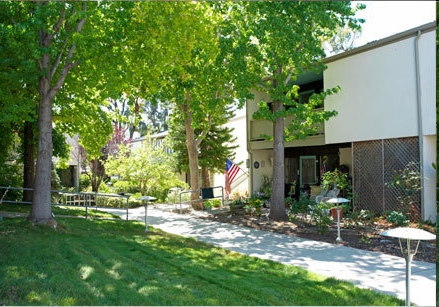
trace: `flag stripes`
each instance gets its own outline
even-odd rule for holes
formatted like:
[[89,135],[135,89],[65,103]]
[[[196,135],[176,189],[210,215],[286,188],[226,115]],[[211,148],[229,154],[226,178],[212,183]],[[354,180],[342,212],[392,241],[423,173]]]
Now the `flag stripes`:
[[227,158],[226,163],[226,172],[229,178],[231,184],[238,173],[240,169],[238,166],[229,160]]
[[237,165],[228,159],[226,159],[226,164],[225,183],[225,188],[226,196],[230,195],[231,191],[231,184],[236,176],[239,172],[241,170],[238,165]]

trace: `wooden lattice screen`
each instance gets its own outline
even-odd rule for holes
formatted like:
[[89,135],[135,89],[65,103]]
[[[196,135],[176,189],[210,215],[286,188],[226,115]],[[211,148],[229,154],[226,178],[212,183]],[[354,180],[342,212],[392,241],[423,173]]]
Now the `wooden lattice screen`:
[[[397,199],[398,191],[385,185],[390,182],[394,171],[403,170],[409,162],[419,162],[419,151],[418,138],[414,137],[412,138],[403,138],[357,142],[353,143],[353,188],[354,192],[357,196],[356,209],[366,209],[381,213],[387,210],[399,210],[400,208]],[[419,214],[421,206],[420,201],[420,192],[415,197],[417,214]]]

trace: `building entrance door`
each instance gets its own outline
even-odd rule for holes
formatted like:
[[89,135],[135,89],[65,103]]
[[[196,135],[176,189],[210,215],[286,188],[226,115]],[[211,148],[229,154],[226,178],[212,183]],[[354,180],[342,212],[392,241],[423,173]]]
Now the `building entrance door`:
[[317,184],[316,156],[300,156],[300,169],[299,173],[300,181],[300,187],[302,188],[305,184],[312,185]]

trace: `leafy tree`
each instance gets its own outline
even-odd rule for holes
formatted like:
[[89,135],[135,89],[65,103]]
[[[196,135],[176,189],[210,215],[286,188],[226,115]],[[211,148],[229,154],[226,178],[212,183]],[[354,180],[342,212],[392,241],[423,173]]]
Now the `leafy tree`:
[[[235,3],[230,14],[234,16],[231,20],[236,30],[234,39],[241,50],[241,54],[246,58],[246,68],[242,70],[252,81],[257,77],[265,81],[255,84],[259,89],[268,94],[272,101],[262,101],[259,110],[253,117],[273,121],[273,177],[270,212],[270,217],[276,220],[286,219],[284,200],[284,140],[302,139],[316,130],[316,124],[334,116],[336,112],[326,111],[316,111],[315,107],[321,104],[325,96],[337,92],[337,88],[313,95],[308,103],[299,103],[294,99],[298,93],[299,87],[292,82],[304,71],[320,71],[324,69],[321,59],[325,56],[322,42],[328,39],[335,34],[338,27],[348,26],[355,29],[359,27],[359,21],[354,18],[355,10],[351,8],[351,3],[335,1],[327,2],[306,1],[302,2],[262,2],[255,2]],[[287,116],[293,116],[294,120],[286,128],[284,122]],[[268,107],[268,103],[272,103],[272,108]]]
[[329,40],[324,43],[325,48],[330,55],[334,55],[338,53],[344,52],[354,48],[354,44],[356,39],[358,39],[361,35],[361,29],[356,29],[350,28],[347,24],[343,27],[338,27],[335,35],[329,38]]
[[407,164],[403,169],[398,170],[394,170],[391,177],[391,181],[385,184],[390,188],[393,188],[398,194],[397,199],[400,205],[399,209],[405,214],[411,217],[412,220],[417,221],[419,220],[419,212],[417,208],[419,208],[419,192],[421,189],[421,184],[422,176],[420,172],[420,167],[418,163],[412,161]]
[[[0,156],[6,156],[3,150],[9,148],[8,142],[11,142],[15,130],[22,139],[22,149],[21,151],[24,164],[24,169],[23,176],[25,188],[32,188],[34,176],[35,131],[36,131],[37,106],[36,99],[38,95],[37,88],[31,85],[38,83],[36,74],[28,74],[28,69],[34,65],[30,58],[32,51],[29,47],[21,48],[20,42],[33,39],[32,35],[21,25],[19,16],[26,13],[25,7],[18,5],[12,5],[5,3],[1,3],[0,16],[0,51],[2,55],[0,62],[0,110],[2,115],[0,121],[0,126],[3,133],[0,149]],[[26,190],[23,194],[23,201],[31,201],[31,192]]]
[[[235,63],[227,59],[226,42],[222,40],[221,29],[222,16],[218,11],[213,10],[210,3],[202,2],[180,2],[161,4],[167,14],[166,27],[162,36],[167,41],[162,41],[160,48],[171,62],[162,73],[160,78],[163,82],[157,97],[163,101],[167,101],[174,107],[171,116],[179,118],[184,125],[184,130],[190,177],[190,184],[193,191],[191,197],[193,201],[199,199],[199,155],[202,142],[205,140],[210,128],[215,122],[214,117],[227,111],[227,106],[236,103],[235,99],[238,95],[239,88],[235,80],[238,71],[232,67]],[[194,209],[202,209],[201,203],[192,202]],[[240,96],[242,103],[244,97]]]
[[127,21],[132,3],[94,2],[62,2],[40,1],[36,2],[0,2],[2,16],[2,40],[8,42],[4,47],[6,52],[1,65],[10,68],[1,78],[6,79],[10,73],[10,81],[1,87],[5,95],[6,107],[12,107],[19,102],[17,110],[8,109],[8,113],[17,117],[9,122],[27,121],[31,122],[36,118],[34,109],[38,109],[38,148],[33,203],[29,218],[36,223],[47,223],[52,219],[50,187],[53,146],[53,124],[61,132],[80,133],[82,143],[91,154],[99,155],[99,150],[106,141],[111,131],[111,124],[105,111],[99,106],[109,94],[108,88],[118,89],[118,68],[122,66],[116,62],[122,58],[115,56],[119,49],[113,44],[122,32],[123,24]]
[[[226,158],[233,159],[235,154],[234,151],[238,146],[229,145],[237,139],[233,137],[232,130],[224,125],[231,117],[232,113],[217,114],[216,123],[209,126],[206,136],[199,146],[199,165],[201,169],[201,183],[202,187],[211,187],[209,173],[215,173],[224,172]],[[176,170],[181,173],[190,171],[189,168],[188,158],[184,128],[180,119],[176,115],[171,123],[169,136],[172,142],[173,153],[177,162]],[[203,133],[195,129],[195,134],[199,135]]]
[[167,125],[168,113],[167,104],[160,101],[153,102],[142,98],[139,96],[131,97],[128,98],[124,97],[117,99],[109,98],[110,102],[108,106],[109,112],[113,114],[113,124],[117,129],[125,131],[129,139],[133,139],[136,130],[142,136],[148,134],[152,134],[167,130]]
[[135,191],[145,195],[157,194],[163,190],[167,191],[178,182],[180,186],[184,186],[184,182],[179,182],[177,175],[173,173],[170,164],[172,159],[163,146],[154,143],[150,141],[150,137],[148,136],[142,146],[137,148],[132,149],[128,146],[122,145],[119,149],[119,153],[115,156],[109,156],[105,164],[107,174],[113,176],[118,176],[119,180],[114,185],[116,189],[118,186],[129,187],[134,187]]
[[141,115],[142,119],[139,123],[137,129],[141,136],[152,134],[168,130],[168,120],[169,116],[167,104],[166,102],[162,102],[160,101],[154,102],[147,100],[143,100],[143,105],[141,108]]
[[97,193],[101,184],[108,176],[106,173],[105,163],[109,156],[117,156],[119,152],[119,148],[120,146],[129,144],[130,139],[127,139],[125,135],[125,131],[115,126],[114,132],[111,138],[107,143],[101,150],[101,156],[92,158],[90,159],[87,154],[87,151],[81,146],[80,151],[79,157],[77,157],[81,164],[81,168],[90,183],[92,191]]

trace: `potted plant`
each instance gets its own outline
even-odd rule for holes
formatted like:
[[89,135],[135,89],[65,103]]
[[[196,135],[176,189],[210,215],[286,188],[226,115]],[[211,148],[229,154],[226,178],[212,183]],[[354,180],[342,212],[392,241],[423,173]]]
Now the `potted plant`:
[[[330,190],[335,190],[333,197],[337,197],[340,192],[344,192],[349,186],[348,175],[346,171],[342,171],[336,168],[334,171],[330,171],[326,172],[322,175],[322,180],[321,184],[322,188],[326,193]],[[334,219],[338,217],[335,209],[331,209],[331,214]],[[343,207],[340,213],[340,218],[343,218]]]
[[322,175],[322,180],[321,184],[323,190],[327,191],[331,189],[339,189],[340,191],[344,190],[349,186],[348,175],[346,172],[342,172],[342,171],[336,168],[334,171],[330,171],[326,172]]

